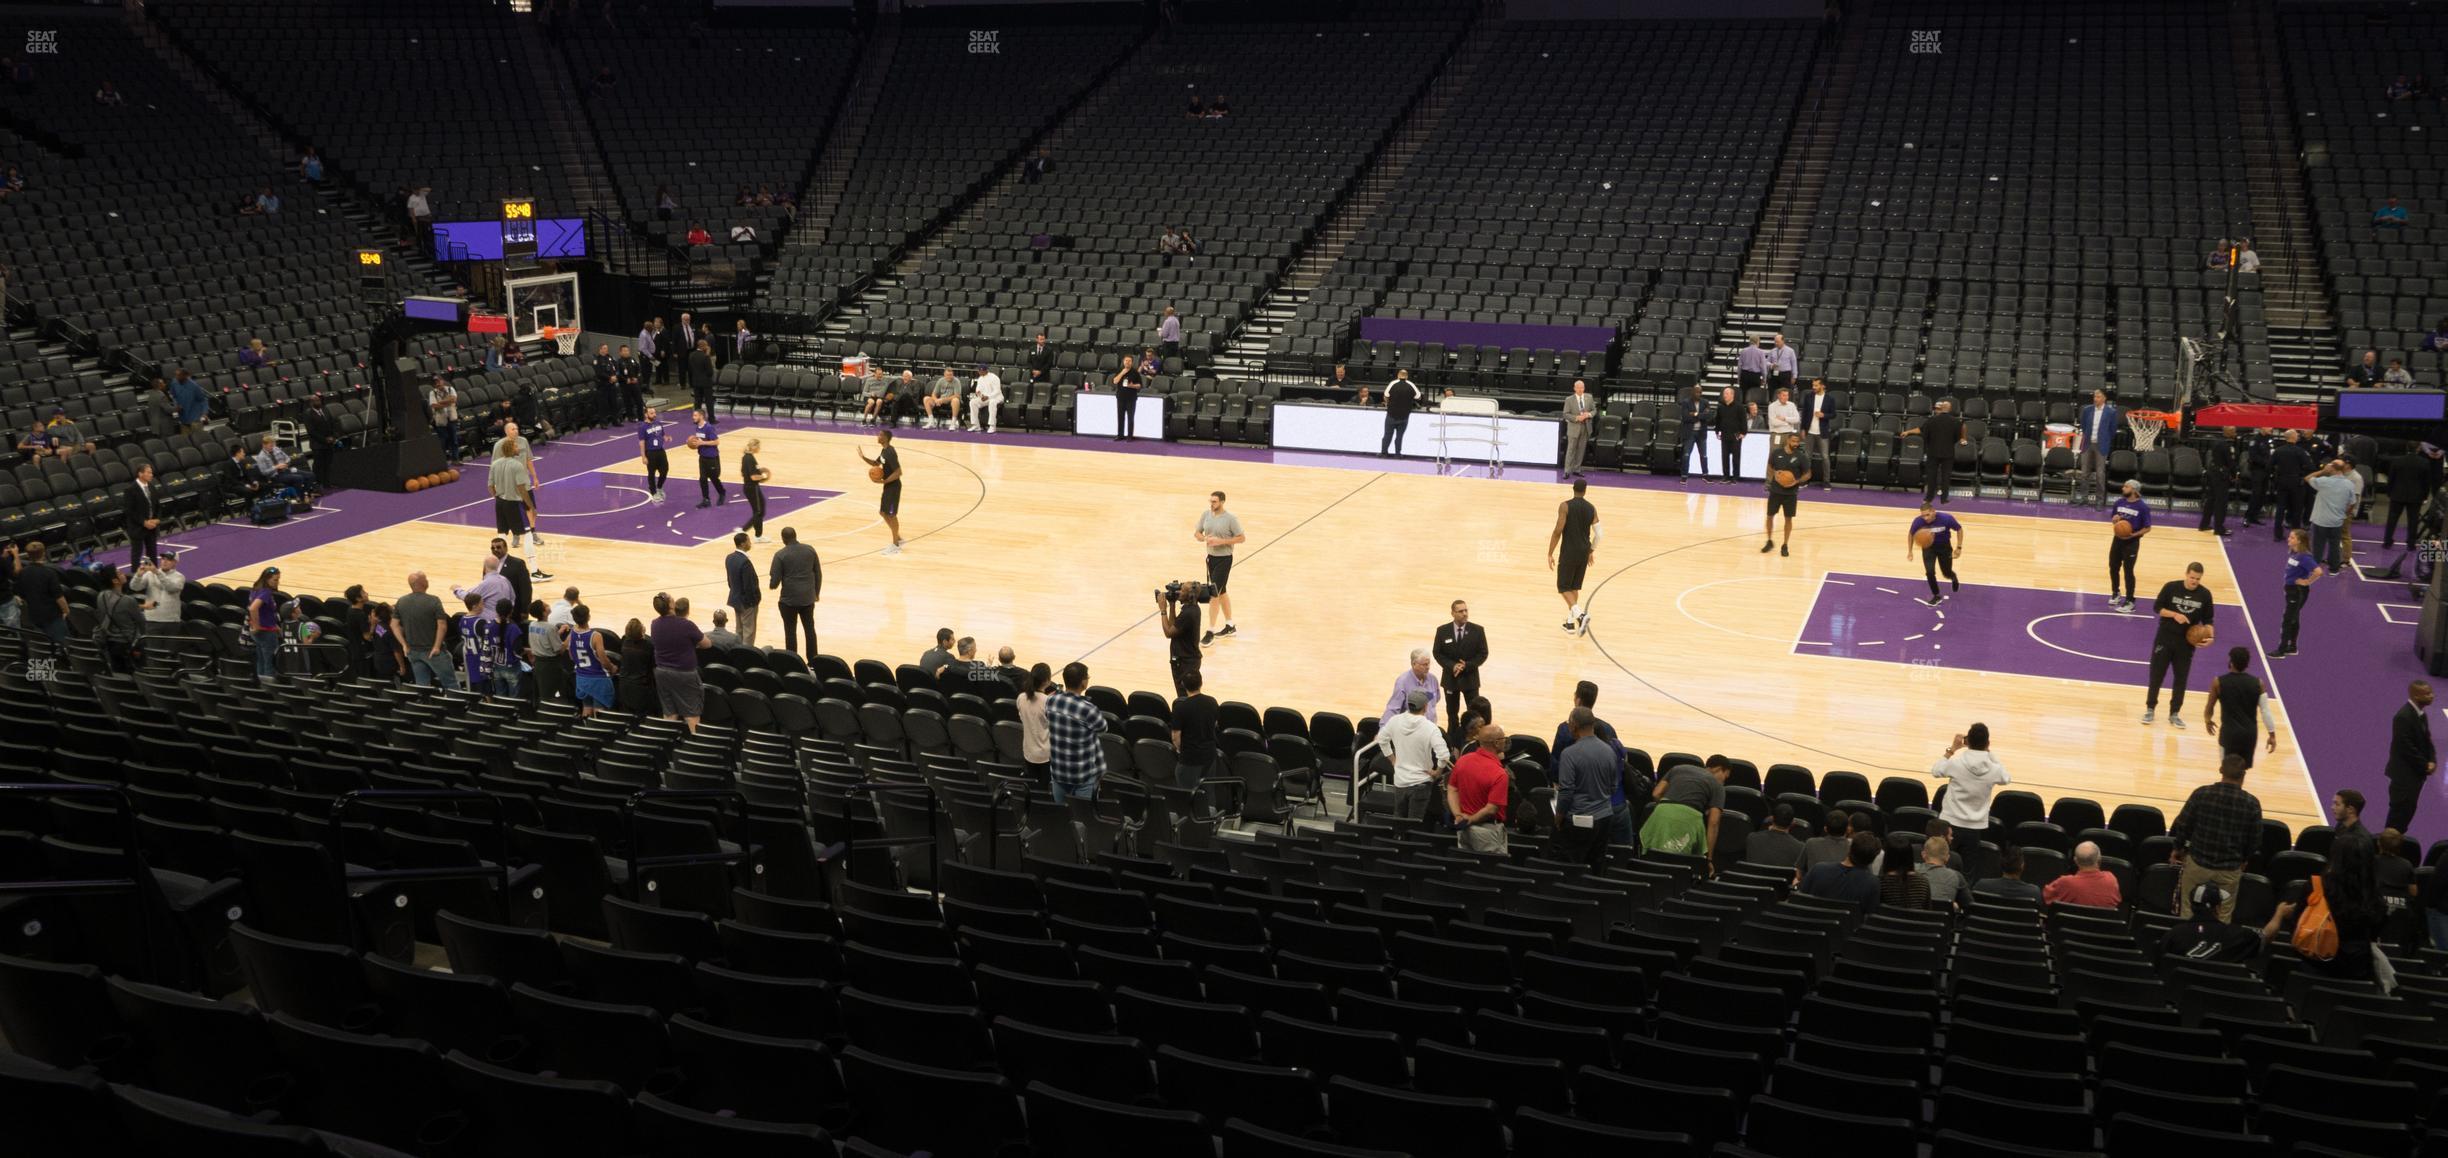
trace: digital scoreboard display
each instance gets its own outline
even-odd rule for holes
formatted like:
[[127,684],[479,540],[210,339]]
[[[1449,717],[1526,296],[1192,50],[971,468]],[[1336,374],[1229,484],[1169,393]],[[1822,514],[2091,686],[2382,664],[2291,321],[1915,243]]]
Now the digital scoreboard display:
[[510,256],[530,254],[539,258],[582,258],[586,256],[584,219],[578,218],[532,218],[513,221],[436,222],[432,226],[436,259],[447,261],[500,261]]
[[511,199],[503,201],[501,216],[501,247],[505,257],[524,257],[536,255],[538,251],[535,209],[532,199]]

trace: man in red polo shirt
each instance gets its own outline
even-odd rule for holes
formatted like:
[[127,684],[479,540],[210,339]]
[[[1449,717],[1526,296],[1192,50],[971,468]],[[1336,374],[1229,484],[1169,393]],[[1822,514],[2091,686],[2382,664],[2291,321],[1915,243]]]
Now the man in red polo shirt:
[[1506,735],[1499,725],[1487,724],[1473,736],[1473,748],[1454,763],[1447,782],[1447,803],[1455,822],[1458,845],[1466,851],[1489,853],[1507,852],[1506,809],[1510,776],[1499,755],[1506,748]]
[[2043,901],[2049,904],[2063,903],[2113,909],[2121,905],[2121,890],[2117,877],[2101,868],[2102,852],[2097,844],[2085,840],[2074,848],[2075,873],[2054,879],[2043,889]]

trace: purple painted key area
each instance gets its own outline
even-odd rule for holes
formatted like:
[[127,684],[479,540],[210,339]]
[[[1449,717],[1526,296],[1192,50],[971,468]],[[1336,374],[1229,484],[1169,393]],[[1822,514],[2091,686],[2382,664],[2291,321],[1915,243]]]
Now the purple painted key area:
[[[729,481],[730,503],[698,509],[698,489],[694,476],[676,476],[666,481],[666,504],[649,503],[644,473],[597,471],[547,481],[539,490],[538,515],[545,533],[665,545],[693,546],[710,540],[725,539],[742,528],[748,510],[736,480]],[[768,485],[764,487],[769,522],[839,495],[837,491]],[[492,504],[480,503],[428,515],[423,521],[482,528],[493,526]]]
[[[2129,685],[2146,685],[2148,656],[2157,621],[2147,602],[2139,602],[2131,615],[2111,610],[2104,595],[1969,583],[1934,610],[1916,600],[1928,594],[1925,583],[1885,576],[1833,573],[1825,576],[1795,653]],[[2242,641],[2242,607],[2222,602],[2214,619],[2222,642],[2197,655],[2190,685],[2198,692],[2220,668],[2210,667],[2213,654],[2222,666],[2227,640]]]

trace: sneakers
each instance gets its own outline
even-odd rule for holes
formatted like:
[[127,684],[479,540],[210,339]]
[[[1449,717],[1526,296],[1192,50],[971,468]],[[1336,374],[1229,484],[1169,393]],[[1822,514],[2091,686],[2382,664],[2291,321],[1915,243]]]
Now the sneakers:
[[1773,539],[1763,543],[1763,545],[1760,549],[1760,553],[1767,553],[1774,548],[1775,544]]
[[2178,729],[2184,729],[2186,725],[2181,716],[2177,715],[2172,712],[2168,721],[2171,727]]
[[1217,634],[1213,631],[1208,631],[1203,634],[1200,640],[1200,647],[1207,647],[1212,646]]
[[1929,597],[1920,598],[1916,600],[1926,606],[1934,608],[1945,602],[1945,595],[1934,595]]
[[1789,557],[1790,553],[1789,546],[1780,546],[1778,553],[1780,557]]
[[2148,709],[2141,715],[2140,723],[2144,725],[2149,725],[2155,722],[2155,710]]
[[1577,619],[1569,617],[1562,625],[1562,630],[1568,633],[1575,631],[1578,624]]
[[1228,622],[1216,634],[1220,637],[1229,637],[1237,635],[1237,626],[1232,623]]
[[2269,653],[2269,658],[2273,660],[2291,658],[2297,654],[2296,648],[2289,646]]
[[700,503],[697,505],[697,509],[707,509],[713,505],[710,501],[701,499]]
[[894,544],[889,546],[880,553],[884,555],[890,556],[902,554],[903,550],[900,544]]
[[753,537],[754,544],[763,545],[768,545],[771,541],[768,537],[760,534]]
[[1578,634],[1586,637],[1589,627],[1589,615],[1584,609],[1577,617]]
[[531,572],[531,578],[537,580],[549,580],[554,577],[552,573],[540,570],[535,570]]

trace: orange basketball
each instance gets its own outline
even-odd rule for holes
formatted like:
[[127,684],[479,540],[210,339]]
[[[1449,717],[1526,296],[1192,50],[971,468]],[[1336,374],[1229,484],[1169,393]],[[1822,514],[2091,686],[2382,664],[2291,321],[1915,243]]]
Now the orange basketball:
[[2117,538],[2124,539],[2133,537],[2135,533],[2132,523],[2127,519],[2121,517],[2112,520],[2112,530]]
[[1927,549],[1934,544],[1936,537],[1935,530],[1925,528],[1915,532],[1913,538],[1914,544],[1920,548]]
[[461,476],[461,472],[456,468],[452,468],[443,473],[446,482],[453,483],[458,482]]
[[1775,472],[1774,477],[1777,486],[1789,489],[1796,486],[1796,477],[1792,471],[1780,470]]
[[871,482],[882,483],[885,478],[885,470],[880,464],[871,466],[868,471],[868,477]]
[[417,477],[412,477],[406,480],[405,487],[407,491],[412,493],[420,491],[424,488],[422,476]]
[[2186,632],[2187,641],[2195,648],[2209,647],[2214,641],[2215,635],[2213,627],[2208,624],[2197,624],[2188,628]]

